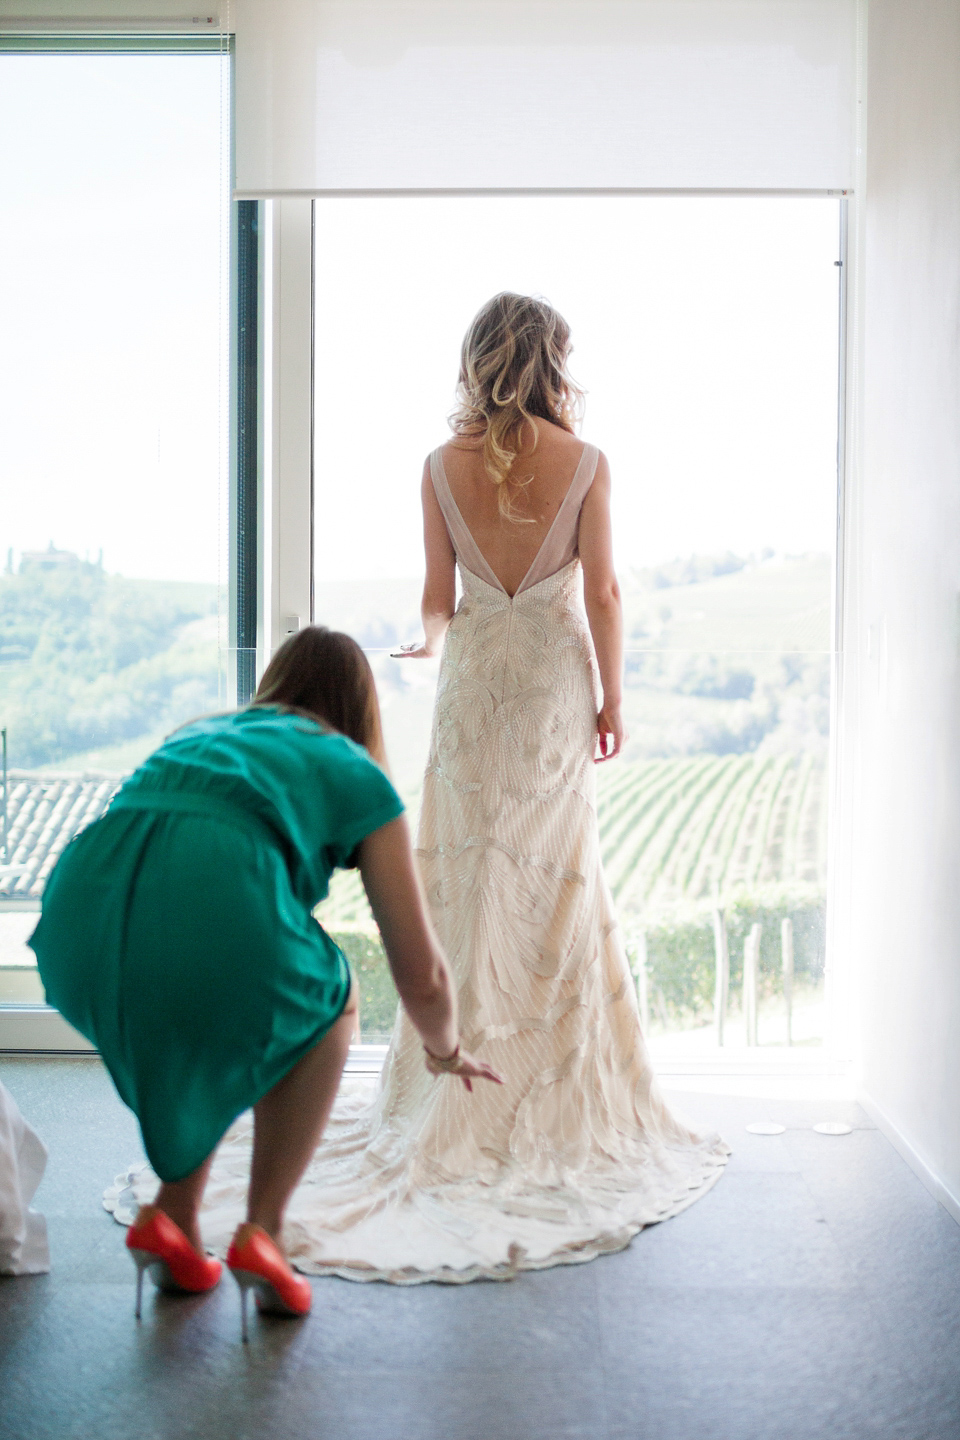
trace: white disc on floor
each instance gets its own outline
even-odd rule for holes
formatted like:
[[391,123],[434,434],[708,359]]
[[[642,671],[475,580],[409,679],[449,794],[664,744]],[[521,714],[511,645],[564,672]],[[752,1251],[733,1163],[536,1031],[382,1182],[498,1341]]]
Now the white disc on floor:
[[779,1135],[785,1132],[786,1126],[775,1122],[755,1122],[746,1125],[745,1129],[749,1133],[757,1135]]
[[813,1125],[813,1130],[819,1134],[835,1136],[845,1135],[852,1133],[852,1127],[846,1123],[840,1122],[821,1122]]

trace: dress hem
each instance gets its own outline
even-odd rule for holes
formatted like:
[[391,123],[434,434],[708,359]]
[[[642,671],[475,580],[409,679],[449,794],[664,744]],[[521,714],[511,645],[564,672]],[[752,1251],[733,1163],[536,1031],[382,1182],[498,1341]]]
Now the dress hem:
[[[492,1265],[476,1264],[460,1268],[441,1266],[431,1270],[419,1270],[413,1267],[385,1269],[356,1264],[325,1264],[296,1257],[289,1257],[292,1267],[313,1279],[338,1278],[354,1283],[383,1283],[406,1287],[428,1283],[461,1285],[483,1280],[497,1282],[508,1281],[524,1273],[583,1263],[624,1250],[641,1230],[673,1218],[698,1201],[718,1182],[732,1153],[730,1147],[721,1139],[708,1154],[698,1181],[653,1214],[640,1214],[616,1228],[581,1241],[562,1246],[544,1256],[532,1256],[519,1244],[511,1245],[509,1259]],[[132,1223],[133,1213],[125,1207],[123,1198],[149,1166],[138,1166],[117,1177],[104,1193],[103,1205],[117,1223],[127,1227]],[[212,1247],[211,1253],[225,1255],[226,1246]]]

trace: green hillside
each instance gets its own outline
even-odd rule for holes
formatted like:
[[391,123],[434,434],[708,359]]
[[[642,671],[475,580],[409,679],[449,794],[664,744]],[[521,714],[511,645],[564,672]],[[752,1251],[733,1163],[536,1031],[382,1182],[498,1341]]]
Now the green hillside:
[[[831,663],[831,561],[817,555],[747,563],[734,557],[719,557],[736,570],[691,580],[683,577],[698,568],[697,556],[627,580],[624,591],[626,649],[624,711],[629,740],[624,753],[626,760],[710,753],[718,755],[827,749],[829,726]],[[706,569],[710,557],[701,558],[698,567]]]
[[739,569],[690,583],[671,581],[669,566],[628,578],[623,585],[627,644],[631,648],[710,652],[828,652],[831,647],[831,608],[832,562],[826,554],[795,557],[774,557],[759,563],[739,561]]
[[0,723],[8,729],[10,764],[27,769],[66,762],[71,769],[90,764],[122,771],[137,763],[157,739],[184,720],[224,703],[218,644],[217,590],[214,585],[124,579],[69,553],[51,551],[24,559],[18,572],[0,575]]
[[[628,648],[710,652],[826,652],[831,649],[830,622],[832,561],[824,554],[753,561],[737,557],[692,557],[647,570],[628,572],[621,577]],[[315,600],[317,622],[348,631],[366,647],[388,649],[418,637],[421,582],[417,577],[333,582],[317,581]],[[725,564],[730,567],[725,573],[709,573]]]

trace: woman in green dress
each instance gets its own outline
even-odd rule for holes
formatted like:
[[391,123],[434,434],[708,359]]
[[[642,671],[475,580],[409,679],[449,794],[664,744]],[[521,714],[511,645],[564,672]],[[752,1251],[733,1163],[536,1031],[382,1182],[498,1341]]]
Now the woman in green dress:
[[286,1205],[316,1147],[331,1108],[355,1024],[356,1000],[346,959],[312,916],[335,867],[359,866],[401,999],[423,1041],[432,1073],[499,1079],[459,1048],[454,988],[422,902],[402,803],[387,776],[375,687],[365,655],[350,637],[312,626],[286,642],[273,658],[249,708],[191,723],[175,733],[128,779],[103,817],[81,833],[65,851],[46,885],[40,922],[31,940],[49,1002],[98,1048],[121,1097],[139,1118],[147,1155],[162,1181],[154,1205],[142,1208],[127,1240],[138,1266],[138,1304],[145,1269],[165,1288],[200,1291],[217,1284],[221,1266],[203,1254],[197,1214],[216,1145],[235,1117],[252,1106],[256,1123],[246,1219],[226,1256],[244,1295],[254,1287],[261,1309],[301,1314],[310,1308],[310,1286],[291,1272],[277,1246]]

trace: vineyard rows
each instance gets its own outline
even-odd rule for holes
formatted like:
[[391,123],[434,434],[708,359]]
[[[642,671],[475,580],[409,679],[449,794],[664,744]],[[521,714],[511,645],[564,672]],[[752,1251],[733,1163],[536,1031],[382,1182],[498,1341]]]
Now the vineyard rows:
[[[827,772],[824,758],[808,752],[766,757],[751,755],[709,755],[640,761],[601,768],[598,777],[598,811],[601,851],[609,884],[622,917],[643,913],[651,919],[682,902],[706,901],[718,890],[725,897],[764,887],[826,887]],[[373,924],[356,871],[337,874],[321,913],[322,922],[331,930]]]
[[721,895],[776,886],[825,887],[826,869],[827,773],[824,759],[810,753],[764,757],[752,755],[698,756],[636,762],[601,772],[597,788],[601,850],[610,887],[621,913],[657,914],[683,901],[705,901],[718,889]]

